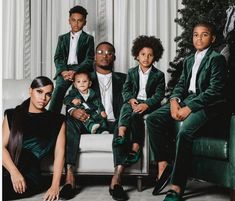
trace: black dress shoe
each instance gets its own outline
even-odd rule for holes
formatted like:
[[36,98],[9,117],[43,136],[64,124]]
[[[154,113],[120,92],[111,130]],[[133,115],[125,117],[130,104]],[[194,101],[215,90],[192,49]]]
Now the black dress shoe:
[[110,186],[109,188],[109,192],[113,199],[119,201],[124,201],[128,200],[128,197],[125,191],[124,191],[122,186],[118,184],[115,184],[113,189],[112,190]]
[[62,199],[68,200],[73,198],[75,195],[75,189],[71,187],[73,186],[70,184],[65,184],[60,191],[59,197]]
[[171,165],[167,165],[161,176],[159,180],[157,180],[153,191],[152,193],[153,195],[157,195],[166,187],[169,182],[171,178],[172,167]]

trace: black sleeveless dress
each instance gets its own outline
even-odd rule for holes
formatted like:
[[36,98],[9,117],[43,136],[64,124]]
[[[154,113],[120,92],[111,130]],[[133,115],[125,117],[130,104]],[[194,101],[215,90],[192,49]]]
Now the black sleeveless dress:
[[[27,189],[28,193],[30,193],[29,190],[33,191],[37,191],[41,188],[42,184],[40,165],[41,159],[49,155],[54,150],[56,141],[63,122],[65,121],[64,115],[58,114],[53,113],[49,111],[46,111],[41,113],[25,113],[23,117],[22,122],[23,138],[22,149],[17,166],[21,173],[24,177],[26,181]],[[10,192],[10,196],[11,198],[14,192],[9,191],[10,184],[12,188],[11,181],[7,181],[10,174],[4,169],[3,185],[3,192],[7,198]],[[9,126],[10,130],[12,126],[12,122],[14,114],[14,109],[10,109],[5,111]],[[15,194],[21,197],[27,197],[23,195]]]

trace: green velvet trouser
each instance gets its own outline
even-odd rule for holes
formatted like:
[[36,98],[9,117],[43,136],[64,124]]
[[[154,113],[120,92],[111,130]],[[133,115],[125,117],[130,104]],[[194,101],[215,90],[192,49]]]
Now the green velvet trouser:
[[105,119],[95,111],[96,112],[92,111],[87,111],[86,109],[86,112],[90,114],[90,118],[84,122],[83,123],[89,133],[91,132],[91,127],[95,124],[100,124],[100,127],[98,128],[96,133],[100,133],[104,131],[107,131],[108,130],[107,125],[106,119]]
[[[142,147],[143,145],[145,133],[144,132],[144,123],[143,116],[148,113],[146,112],[145,112],[141,114],[133,112],[133,110],[130,104],[129,103],[125,103],[122,107],[120,113],[119,121],[118,123],[118,127],[123,126],[125,126],[129,132],[127,132],[125,136],[128,137],[132,144],[133,143],[137,143]],[[128,136],[129,135],[131,136]]]
[[[184,189],[187,181],[187,179],[192,162],[192,151],[193,139],[198,136],[198,130],[203,127],[208,120],[214,118],[219,115],[216,112],[209,114],[202,109],[194,113],[192,113],[184,120],[182,125],[176,137],[176,150],[173,170],[171,184],[177,185]],[[168,102],[167,104],[158,109],[147,117],[147,127],[149,136],[150,146],[154,154],[156,161],[169,161],[169,154],[168,149],[169,143],[169,139],[167,135],[168,129],[175,123],[170,113],[170,105]],[[188,100],[194,96],[190,96],[183,102],[187,103]],[[181,102],[182,106],[185,104]]]
[[[133,142],[134,143],[139,143],[141,149],[143,146],[145,134],[144,127],[144,122],[143,117],[146,113],[141,114],[133,112],[133,111],[129,103],[125,103],[122,107],[120,114],[118,125],[119,126],[123,126],[127,127],[127,131],[125,135],[128,139],[129,143],[125,145],[121,146],[113,146],[114,166],[120,165],[124,165],[125,160],[131,150]],[[118,136],[118,128],[117,130],[114,134],[114,138]]]
[[67,80],[64,80],[62,76],[60,75],[58,75],[56,79],[56,83],[54,91],[52,95],[51,101],[50,103],[49,110],[60,114],[61,110],[63,103],[64,97],[69,87],[71,86],[72,82]]
[[[69,115],[67,115],[66,124],[66,164],[75,165],[76,165],[77,160],[79,151],[80,142],[81,134],[89,133],[86,128],[82,122],[74,118]],[[113,133],[115,129],[116,125],[116,122],[108,122],[107,124],[108,128],[107,128],[110,133]]]

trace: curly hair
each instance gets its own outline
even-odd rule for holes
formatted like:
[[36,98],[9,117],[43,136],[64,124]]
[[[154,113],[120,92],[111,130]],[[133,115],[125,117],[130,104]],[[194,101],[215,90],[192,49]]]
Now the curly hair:
[[133,41],[132,51],[131,49],[132,54],[137,61],[137,58],[141,49],[145,48],[145,47],[153,49],[154,61],[158,61],[162,56],[164,49],[163,47],[160,39],[153,36],[148,36],[142,35],[138,37]]

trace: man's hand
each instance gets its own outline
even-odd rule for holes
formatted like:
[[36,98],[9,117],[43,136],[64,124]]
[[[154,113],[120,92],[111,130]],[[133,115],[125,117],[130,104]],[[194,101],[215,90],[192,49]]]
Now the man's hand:
[[71,116],[72,116],[77,119],[83,122],[90,118],[90,115],[86,113],[86,111],[82,109],[76,109],[72,111]]
[[101,115],[103,118],[107,118],[107,115],[105,111],[101,111]]
[[68,80],[69,78],[69,71],[64,71],[62,72],[61,73],[61,74],[64,80]]
[[146,111],[149,107],[146,103],[141,103],[136,106],[134,106],[136,107],[132,110],[137,113],[142,113]]
[[68,73],[68,80],[73,81],[74,75],[76,71],[72,70],[69,70]]
[[180,120],[178,117],[178,112],[180,109],[181,108],[179,104],[176,99],[171,99],[170,102],[170,109],[172,118],[178,121]]
[[135,99],[133,98],[129,100],[129,104],[130,104],[133,110],[134,110],[137,105],[138,105],[138,101]]
[[180,108],[177,115],[178,119],[182,120],[181,121],[186,119],[191,112],[191,110],[188,106],[184,106],[186,107],[182,107],[181,110]]

